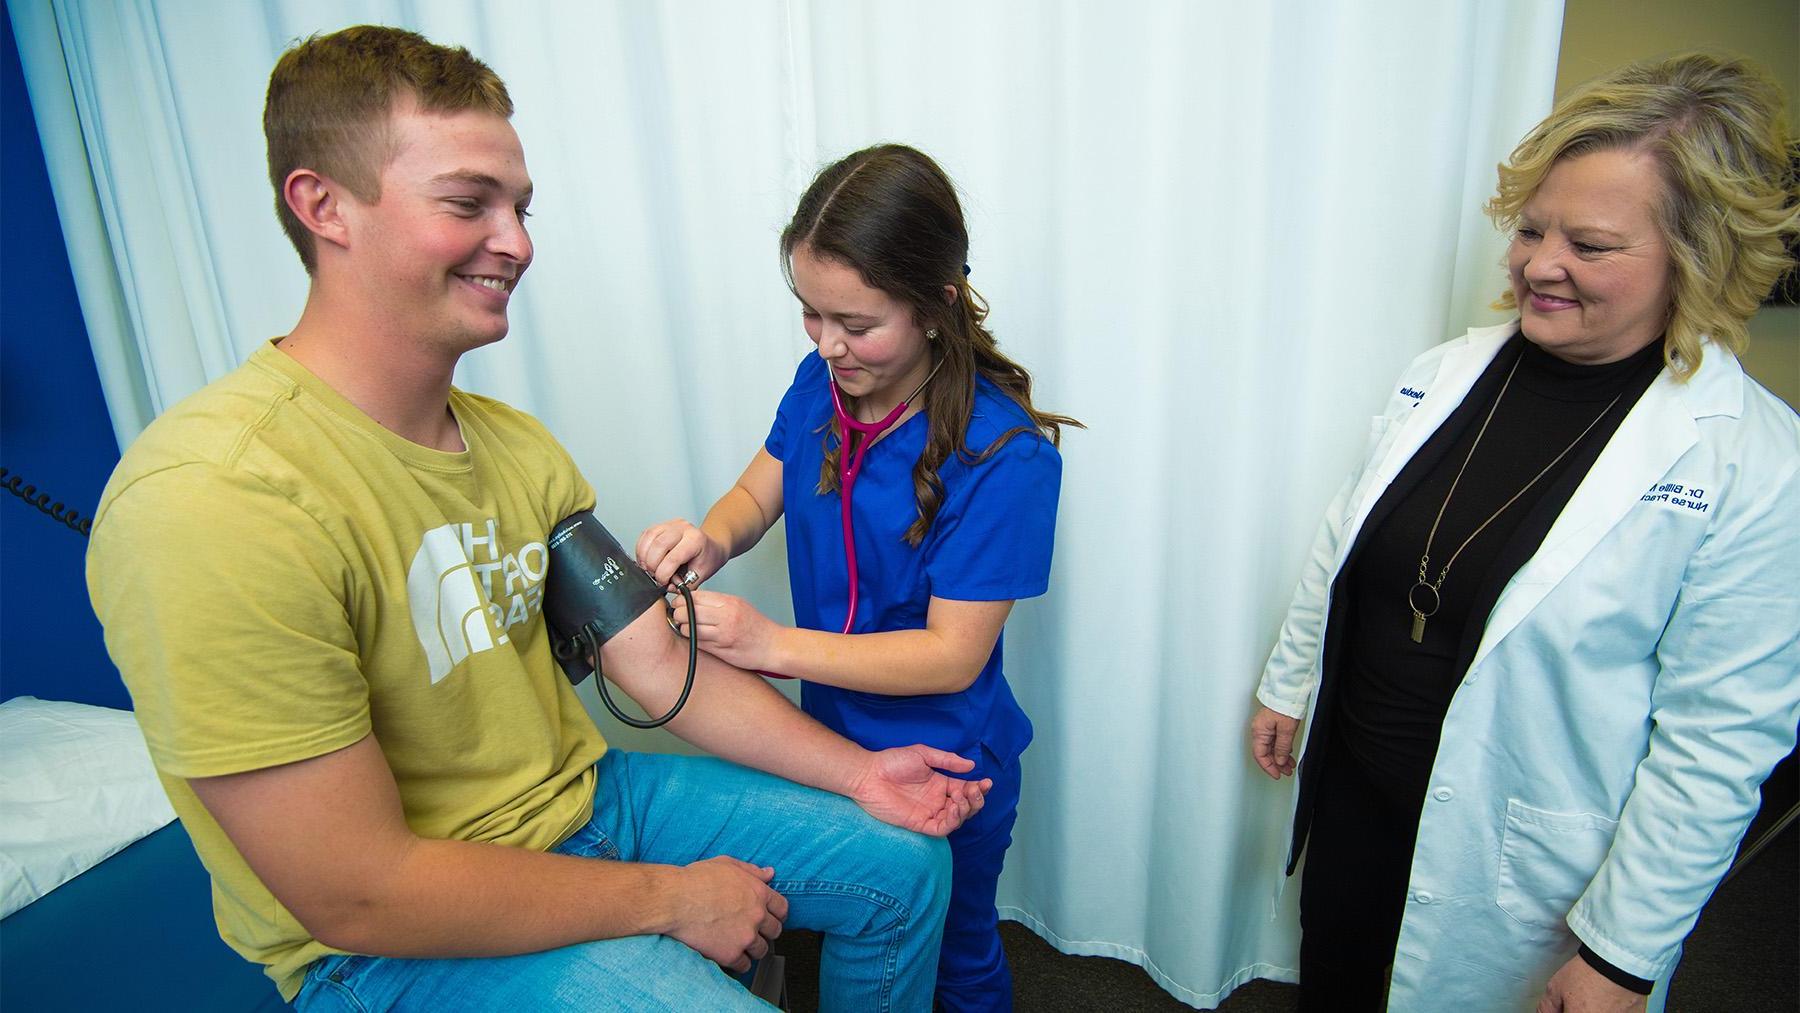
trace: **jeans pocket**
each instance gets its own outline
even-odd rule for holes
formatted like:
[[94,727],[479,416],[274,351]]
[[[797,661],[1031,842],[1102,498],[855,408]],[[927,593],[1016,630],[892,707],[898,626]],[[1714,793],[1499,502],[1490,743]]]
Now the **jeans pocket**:
[[604,860],[620,860],[621,854],[620,849],[607,833],[601,830],[597,819],[592,819],[551,849],[552,853],[564,854]]
[[355,990],[355,984],[360,972],[377,958],[360,955],[342,954],[322,957],[313,962],[308,968],[299,993],[293,1005],[304,1013],[321,1013],[341,1011],[348,1013],[362,1013],[367,1008]]
[[1561,928],[1568,913],[1606,857],[1619,821],[1596,813],[1562,813],[1542,810],[1509,798],[1500,850],[1496,902],[1505,913],[1523,925],[1541,928]]

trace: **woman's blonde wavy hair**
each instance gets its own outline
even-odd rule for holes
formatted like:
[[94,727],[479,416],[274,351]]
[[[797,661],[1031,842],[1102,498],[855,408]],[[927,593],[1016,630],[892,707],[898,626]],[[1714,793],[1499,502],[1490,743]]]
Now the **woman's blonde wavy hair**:
[[[1794,264],[1785,243],[1800,227],[1800,193],[1782,93],[1768,75],[1748,62],[1696,52],[1631,65],[1589,83],[1559,102],[1499,166],[1499,186],[1483,209],[1502,231],[1516,228],[1523,207],[1559,160],[1600,150],[1639,149],[1655,156],[1667,189],[1656,215],[1672,261],[1670,320],[1666,331],[1665,358],[1677,381],[1686,381],[1701,364],[1703,336],[1737,352],[1747,343],[1746,324],[1782,273]],[[1510,289],[1494,306],[1501,309],[1517,309]]]

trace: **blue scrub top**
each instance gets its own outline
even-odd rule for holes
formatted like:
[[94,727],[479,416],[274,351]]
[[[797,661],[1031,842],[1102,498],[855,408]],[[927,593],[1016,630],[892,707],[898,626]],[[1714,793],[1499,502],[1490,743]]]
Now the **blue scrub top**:
[[[925,445],[929,425],[922,410],[869,448],[853,491],[852,507],[859,574],[859,602],[854,634],[925,628],[930,597],[969,601],[1017,600],[1047,591],[1061,474],[1060,455],[1020,407],[986,379],[979,377],[965,445],[978,454],[1006,430],[1025,428],[978,465],[954,455],[939,468],[945,497],[919,547],[907,544],[904,533],[919,515],[911,473]],[[782,464],[789,574],[796,622],[801,627],[837,633],[841,631],[849,602],[838,494],[817,492],[833,414],[826,363],[816,354],[806,356],[780,406],[764,448]],[[1013,762],[1031,740],[1032,727],[1003,678],[1003,634],[978,677],[967,690],[949,695],[885,696],[804,682],[802,708],[830,728],[870,749],[919,743],[955,752],[977,762],[977,776]]]

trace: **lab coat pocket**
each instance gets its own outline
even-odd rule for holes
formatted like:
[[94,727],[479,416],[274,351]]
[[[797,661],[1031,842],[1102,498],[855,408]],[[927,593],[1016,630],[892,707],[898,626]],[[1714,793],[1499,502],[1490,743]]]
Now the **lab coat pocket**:
[[1365,460],[1373,454],[1381,439],[1388,429],[1391,419],[1386,415],[1377,415],[1372,417],[1363,455]]
[[1387,441],[1390,434],[1397,434],[1399,427],[1393,423],[1397,421],[1384,414],[1372,417],[1361,460],[1366,474],[1375,469],[1386,455]]
[[1565,917],[1605,859],[1618,825],[1615,819],[1592,813],[1564,813],[1545,811],[1509,798],[1500,852],[1496,903],[1506,914],[1521,924],[1541,928],[1562,928]]
[[1357,470],[1354,474],[1351,494],[1342,501],[1343,512],[1333,520],[1340,536],[1353,517],[1357,516],[1365,495],[1368,481],[1376,471],[1382,449],[1383,440],[1393,428],[1390,416],[1378,415],[1372,417],[1361,456],[1357,461]]

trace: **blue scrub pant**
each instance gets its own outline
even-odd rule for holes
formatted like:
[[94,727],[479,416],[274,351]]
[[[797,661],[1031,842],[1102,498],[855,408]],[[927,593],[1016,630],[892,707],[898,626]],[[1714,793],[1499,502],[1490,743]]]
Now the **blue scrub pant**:
[[937,1002],[946,1013],[1012,1010],[1012,979],[1000,938],[995,898],[997,885],[1016,819],[1021,780],[1019,760],[1003,766],[983,749],[981,769],[966,776],[994,778],[983,808],[974,818],[949,836],[953,863],[951,892],[938,967]]

